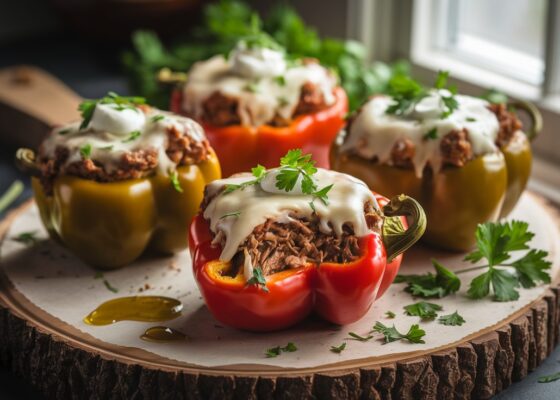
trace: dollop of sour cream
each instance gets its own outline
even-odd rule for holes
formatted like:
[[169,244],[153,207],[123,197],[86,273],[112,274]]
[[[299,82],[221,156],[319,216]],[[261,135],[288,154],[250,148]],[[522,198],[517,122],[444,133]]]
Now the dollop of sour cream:
[[[176,168],[176,164],[168,157],[166,151],[168,144],[168,130],[176,129],[189,137],[194,141],[200,142],[206,139],[201,125],[189,118],[180,116],[154,108],[142,108],[136,107],[120,108],[113,104],[97,104],[87,127],[80,129],[81,121],[71,123],[53,130],[41,145],[41,155],[54,159],[58,147],[66,148],[70,153],[65,163],[69,164],[87,157],[102,163],[104,169],[110,173],[118,169],[123,154],[137,150],[147,150],[156,149],[158,157],[157,173],[167,174]],[[83,153],[86,148],[88,154]]]
[[260,126],[272,121],[277,114],[285,120],[290,120],[299,101],[302,86],[308,82],[315,84],[323,94],[326,104],[331,106],[336,100],[333,91],[337,83],[336,79],[327,69],[316,63],[287,65],[283,52],[267,48],[240,46],[233,50],[228,60],[220,54],[205,61],[195,63],[189,72],[187,81],[183,88],[183,110],[189,115],[199,118],[203,115],[203,104],[212,94],[219,92],[226,96],[238,99],[238,111],[242,126]]
[[[350,151],[366,159],[377,158],[378,162],[384,164],[391,164],[391,150],[397,141],[407,139],[415,145],[415,153],[412,160],[416,175],[421,178],[425,166],[429,163],[436,173],[441,169],[442,161],[440,142],[445,135],[454,130],[467,129],[474,156],[497,152],[495,143],[499,129],[499,123],[494,113],[488,109],[490,104],[483,99],[462,95],[454,95],[459,107],[446,118],[442,118],[442,113],[446,110],[441,96],[448,96],[450,92],[435,90],[412,107],[403,115],[386,114],[386,110],[394,102],[390,96],[376,96],[365,104],[352,123],[346,138],[341,147],[341,151],[346,152]],[[435,130],[435,135],[426,136],[428,132]]]
[[[226,240],[220,256],[220,260],[229,261],[237,252],[239,247],[258,225],[264,224],[268,218],[285,224],[296,216],[300,218],[310,218],[314,212],[309,203],[313,200],[311,195],[302,194],[301,187],[289,192],[277,189],[274,183],[279,169],[268,170],[268,175],[258,184],[250,185],[226,194],[219,193],[226,184],[241,184],[248,181],[254,180],[254,176],[248,173],[225,179],[214,181],[207,186],[208,196],[215,196],[205,209],[203,215],[210,223],[210,229],[216,235],[220,230],[225,236]],[[333,184],[328,194],[328,205],[318,200],[313,201],[316,214],[320,220],[320,228],[322,232],[329,233],[333,231],[339,236],[343,234],[343,225],[347,223],[353,227],[356,236],[362,237],[371,232],[367,225],[364,214],[364,206],[368,201],[375,209],[380,209],[375,198],[365,183],[348,175],[319,168],[314,177],[316,184],[320,188]]]

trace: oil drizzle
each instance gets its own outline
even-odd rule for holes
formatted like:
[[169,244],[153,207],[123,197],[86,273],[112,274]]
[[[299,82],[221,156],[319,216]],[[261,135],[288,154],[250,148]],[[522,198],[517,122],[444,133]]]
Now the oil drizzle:
[[163,326],[154,326],[156,327],[151,327],[146,330],[143,335],[139,336],[143,340],[153,342],[167,342],[187,340],[187,336],[183,333],[175,329]]
[[147,322],[156,322],[165,321],[177,318],[181,313],[183,306],[180,301],[172,298],[160,296],[132,296],[113,299],[103,303],[83,319],[86,324],[99,326],[112,324],[123,320]]

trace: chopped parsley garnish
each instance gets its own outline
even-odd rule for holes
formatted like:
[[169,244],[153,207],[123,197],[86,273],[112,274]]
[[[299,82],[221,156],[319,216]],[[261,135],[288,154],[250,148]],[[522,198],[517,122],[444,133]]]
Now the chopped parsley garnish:
[[105,279],[103,273],[99,272],[97,272],[94,277],[94,279],[103,279],[103,281],[102,281],[105,287],[110,291],[114,293],[118,293],[118,289],[114,287],[109,283],[107,279]]
[[472,117],[467,117],[466,120],[468,122],[476,122],[477,120],[476,118]]
[[286,84],[286,80],[284,76],[283,75],[279,75],[274,78],[274,79],[276,83],[280,86],[285,86]]
[[183,188],[181,186],[179,181],[178,172],[175,170],[168,174],[172,185],[177,192],[181,193],[183,192]]
[[448,326],[460,326],[466,322],[464,318],[455,311],[454,313],[446,315],[440,316],[438,320],[441,324]]
[[38,242],[38,240],[36,236],[37,235],[37,231],[26,231],[28,232],[23,232],[14,237],[10,238],[14,241],[27,245],[32,245]]
[[99,149],[101,150],[110,151],[112,150],[114,146],[112,145],[107,145],[109,146],[100,147]]
[[399,340],[406,340],[412,343],[424,343],[426,342],[421,338],[425,336],[425,331],[420,328],[418,324],[414,324],[410,327],[408,332],[405,334],[400,333],[396,328],[394,324],[391,328],[387,326],[378,321],[374,326],[373,331],[378,332],[384,335],[385,344]]
[[115,109],[119,111],[126,109],[131,109],[136,110],[137,105],[145,104],[146,100],[142,97],[136,97],[120,96],[113,92],[109,92],[107,95],[100,99],[96,99],[84,100],[78,107],[83,120],[79,128],[81,130],[87,128],[91,120],[97,104],[110,104],[115,105]]
[[286,346],[282,347],[280,346],[276,346],[272,348],[270,348],[266,350],[265,354],[267,358],[271,358],[279,356],[282,352],[294,352],[298,350],[297,346],[292,342],[289,342]]
[[165,119],[165,116],[163,115],[156,115],[152,117],[151,120],[152,123],[155,123],[164,119]]
[[246,281],[246,286],[256,285],[255,286],[259,287],[265,292],[269,292],[269,290],[266,285],[266,280],[265,276],[264,276],[261,268],[257,267],[255,267],[254,269],[253,267],[252,277]]
[[[395,283],[404,282],[408,283],[405,290],[416,296],[423,297],[443,297],[458,290],[461,284],[460,280],[457,275],[476,270],[486,270],[471,281],[467,294],[474,299],[484,298],[492,292],[494,301],[510,301],[519,299],[518,287],[530,288],[542,283],[550,283],[551,279],[549,272],[552,262],[545,260],[549,252],[529,248],[528,243],[535,235],[528,230],[528,223],[521,221],[512,221],[508,222],[490,222],[478,225],[476,232],[476,250],[468,254],[464,260],[475,264],[485,259],[485,264],[452,272],[436,261],[432,260],[437,275],[430,273],[419,275],[397,275]],[[525,255],[516,260],[512,261],[511,251],[529,250]]]
[[396,317],[396,314],[394,312],[390,311],[386,311],[385,314],[386,318],[392,319]]
[[89,159],[91,156],[92,147],[89,143],[84,145],[79,149],[80,155],[81,155],[83,159]]
[[339,354],[346,348],[346,342],[344,342],[338,346],[332,346],[330,347],[330,351],[334,353]]
[[542,376],[538,378],[538,382],[541,383],[547,383],[555,381],[560,380],[560,371],[555,373],[554,374]]
[[448,270],[435,260],[431,260],[436,271],[435,275],[429,272],[422,275],[397,275],[394,281],[396,283],[407,283],[405,290],[414,296],[426,298],[440,298],[456,292],[460,289],[461,283],[460,279],[452,271]]
[[434,320],[437,316],[437,311],[442,311],[442,306],[438,305],[438,304],[421,301],[416,303],[404,306],[405,314],[409,316],[417,316],[424,320]]
[[367,341],[373,338],[373,336],[371,335],[366,336],[362,336],[353,332],[349,332],[348,334],[351,338],[351,339],[363,342]]
[[69,128],[65,129],[63,129],[59,131],[58,132],[59,135],[65,135],[71,132],[71,129]]
[[239,211],[235,211],[237,212],[233,212],[227,213],[221,216],[219,219],[224,219],[230,217],[237,217],[242,213]]
[[122,141],[124,143],[130,142],[135,140],[139,138],[141,136],[141,132],[137,130],[130,133],[128,138]]
[[248,92],[254,93],[258,93],[260,92],[260,88],[259,87],[258,82],[250,82],[246,84],[243,89]]
[[423,135],[423,139],[426,140],[434,140],[438,138],[437,132],[437,128],[434,127],[425,134]]
[[227,194],[232,192],[236,190],[241,190],[249,186],[257,184],[261,182],[266,175],[266,168],[260,164],[256,167],[252,168],[252,174],[256,179],[244,182],[240,184],[227,184],[222,194]]

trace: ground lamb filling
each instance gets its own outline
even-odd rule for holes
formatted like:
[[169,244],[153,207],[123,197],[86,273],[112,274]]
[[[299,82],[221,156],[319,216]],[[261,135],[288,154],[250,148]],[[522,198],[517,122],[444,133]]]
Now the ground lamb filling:
[[[345,223],[342,235],[338,236],[332,231],[328,233],[321,232],[319,228],[319,219],[315,213],[310,220],[299,218],[295,215],[291,215],[291,221],[284,224],[269,218],[264,224],[258,225],[240,246],[232,261],[232,268],[227,271],[228,275],[236,276],[245,263],[245,257],[250,256],[253,267],[260,267],[265,276],[288,269],[296,268],[309,263],[318,264],[326,262],[341,263],[346,263],[354,261],[363,256],[359,244],[359,239],[354,233],[353,227]],[[364,215],[369,229],[376,232],[381,232],[383,218],[370,203],[365,203],[364,208]],[[223,246],[226,238],[219,231],[214,240]]]
[[[216,91],[203,102],[202,107],[203,112],[201,118],[206,124],[217,126],[228,126],[241,124],[238,107],[239,107],[239,101],[236,97],[224,95],[223,93]],[[292,115],[292,119],[287,119],[283,118],[277,113],[272,120],[268,122],[268,125],[280,127],[289,125],[297,116],[309,114],[322,110],[328,107],[322,91],[319,86],[311,82],[306,82],[302,87],[300,92],[299,101]],[[189,117],[194,118],[194,116]]]
[[[463,167],[466,163],[474,158],[471,142],[469,140],[469,134],[466,128],[459,130],[452,130],[443,137],[440,143],[440,150],[442,157],[442,166],[446,166]],[[492,104],[487,107],[497,116],[499,124],[499,129],[496,141],[496,145],[500,148],[507,146],[514,138],[522,128],[522,123],[513,112],[508,111],[505,104]],[[413,168],[413,158],[415,154],[415,145],[410,139],[399,139],[394,145],[391,151],[391,165],[402,168]],[[350,130],[351,122],[350,120],[347,129]]]
[[[56,178],[62,175],[69,175],[99,182],[111,182],[142,178],[154,174],[158,164],[158,150],[153,148],[133,150],[122,155],[116,168],[109,170],[100,162],[94,159],[84,159],[66,164],[70,151],[65,147],[60,146],[56,148],[54,158],[45,155],[42,148],[39,149],[38,161],[41,171],[40,181],[47,195],[52,194],[53,185]],[[207,159],[209,155],[209,144],[207,140],[197,141],[179,131],[174,125],[167,130],[168,140],[166,151],[167,156],[178,166],[197,164]]]

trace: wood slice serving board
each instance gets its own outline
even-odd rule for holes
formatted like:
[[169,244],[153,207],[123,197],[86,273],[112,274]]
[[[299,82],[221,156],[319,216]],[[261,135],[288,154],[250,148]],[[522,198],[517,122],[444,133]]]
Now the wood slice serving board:
[[[467,300],[464,286],[457,295],[434,301],[442,305],[446,314],[458,310],[468,322],[461,327],[449,327],[403,315],[402,306],[414,300],[395,283],[362,320],[347,327],[335,327],[313,319],[286,331],[269,334],[252,334],[221,327],[208,313],[192,280],[190,260],[186,253],[172,258],[143,260],[123,269],[103,275],[119,292],[111,293],[95,275],[95,271],[79,262],[63,249],[45,238],[33,203],[29,202],[12,213],[0,225],[2,262],[0,280],[0,362],[27,379],[50,398],[229,399],[275,398],[292,399],[309,398],[332,399],[451,399],[488,398],[524,376],[542,362],[559,341],[560,291],[556,284],[521,291],[520,301],[506,303]],[[158,294],[179,298],[185,306],[182,316],[164,324],[187,333],[189,340],[173,343],[147,343],[137,338],[151,324],[123,321],[103,328],[84,324],[82,318],[97,305],[108,299],[133,294]],[[560,265],[560,236],[556,211],[535,195],[526,193],[511,217],[528,221],[536,235],[532,244],[550,252],[555,277]],[[385,345],[376,338],[364,343],[348,339],[348,332],[366,333],[376,320],[404,329],[417,322],[427,332],[425,345],[415,345],[397,342]],[[461,267],[461,255],[439,252],[418,246],[407,253],[401,272],[408,273],[428,271],[432,256],[453,268]],[[289,341],[296,343],[298,351],[267,359],[263,353],[269,347],[284,345]],[[11,240],[16,234],[36,229],[41,240],[31,247]],[[346,350],[339,355],[329,352],[330,345],[338,345],[347,342]],[[389,309],[398,316],[390,321],[383,314]]]

